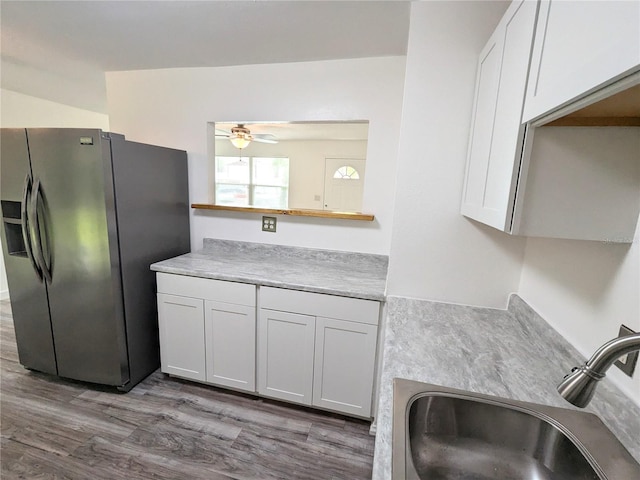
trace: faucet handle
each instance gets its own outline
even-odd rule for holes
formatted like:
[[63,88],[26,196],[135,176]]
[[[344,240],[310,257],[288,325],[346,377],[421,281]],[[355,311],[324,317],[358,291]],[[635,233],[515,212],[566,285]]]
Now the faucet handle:
[[[627,354],[625,359],[620,358],[613,363],[618,368],[629,377],[632,377],[634,373],[637,363],[639,354],[638,350]],[[632,335],[636,333],[631,329],[625,325],[621,325],[619,331],[618,338],[625,336]]]

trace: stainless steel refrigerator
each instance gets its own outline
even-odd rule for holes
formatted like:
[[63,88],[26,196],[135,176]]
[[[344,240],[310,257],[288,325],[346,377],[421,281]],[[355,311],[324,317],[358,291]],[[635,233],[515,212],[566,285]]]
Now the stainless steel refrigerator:
[[190,248],[187,164],[186,152],[127,141],[122,135],[87,129],[0,129],[0,194],[2,213],[2,244],[20,362],[27,368],[67,378],[113,386],[126,392],[159,366],[159,348],[154,274],[148,269],[151,263],[188,252]]

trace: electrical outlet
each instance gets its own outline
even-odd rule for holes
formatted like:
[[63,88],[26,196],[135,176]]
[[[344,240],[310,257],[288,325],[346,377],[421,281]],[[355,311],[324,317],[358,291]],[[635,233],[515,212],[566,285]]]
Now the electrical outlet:
[[[627,375],[630,377],[632,377],[635,370],[638,359],[639,354],[638,350],[627,354],[619,359],[615,361],[614,366],[615,365]],[[619,337],[630,335],[636,333],[624,325],[620,325],[618,338]]]
[[272,232],[275,233],[276,231],[276,227],[277,221],[276,217],[263,216],[262,219],[262,231]]

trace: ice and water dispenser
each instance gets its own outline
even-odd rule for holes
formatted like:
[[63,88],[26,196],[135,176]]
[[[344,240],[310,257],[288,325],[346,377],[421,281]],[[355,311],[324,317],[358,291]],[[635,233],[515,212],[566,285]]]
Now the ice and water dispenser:
[[3,200],[1,203],[2,211],[2,219],[7,247],[7,254],[26,257],[27,256],[22,228],[22,221],[21,202]]

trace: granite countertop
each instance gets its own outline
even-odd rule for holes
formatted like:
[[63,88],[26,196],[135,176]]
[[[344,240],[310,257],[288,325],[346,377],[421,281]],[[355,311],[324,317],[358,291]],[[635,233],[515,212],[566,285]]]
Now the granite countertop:
[[[393,378],[397,377],[506,398],[572,409],[577,409],[556,394],[556,385],[570,369],[586,361],[577,351],[518,296],[512,294],[508,310],[495,310],[396,297],[387,297],[387,312],[384,333],[384,352],[376,427],[376,437],[373,476],[373,480],[387,480],[391,478],[391,451]],[[640,408],[605,378],[601,382],[591,403],[585,410],[596,414],[618,438],[636,460],[640,462]]]
[[283,246],[244,242],[209,239],[204,239],[203,249],[198,251],[152,264],[151,270],[159,272],[238,282],[371,300],[384,301],[388,261],[388,256]]

